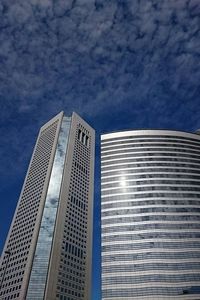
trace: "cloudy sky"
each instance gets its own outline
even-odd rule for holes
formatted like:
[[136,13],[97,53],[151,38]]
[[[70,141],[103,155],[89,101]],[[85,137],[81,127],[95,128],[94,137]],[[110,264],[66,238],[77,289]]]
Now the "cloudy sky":
[[[27,0],[0,0],[0,167],[0,251],[4,242],[39,128],[44,123],[63,109],[69,115],[75,110],[97,130],[97,133],[130,128],[165,128],[194,131],[200,127],[200,15],[200,0],[194,0]],[[98,267],[94,277],[95,292],[93,294],[93,300],[99,299],[99,272]],[[95,217],[99,217],[99,188],[95,194]],[[95,232],[98,232],[98,222],[95,222]],[[97,159],[97,175],[99,171],[99,163]],[[97,253],[95,259],[99,262]]]

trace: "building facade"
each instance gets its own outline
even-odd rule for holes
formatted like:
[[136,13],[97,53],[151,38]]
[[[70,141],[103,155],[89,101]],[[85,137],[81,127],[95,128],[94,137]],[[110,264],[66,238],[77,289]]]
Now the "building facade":
[[200,135],[185,132],[161,130],[134,130],[101,135],[101,178],[102,186],[101,190],[102,240],[102,300],[146,300],[162,300],[179,299],[196,300],[200,299]]
[[94,130],[74,112],[71,117],[67,117],[61,112],[41,128],[39,133],[13,220],[8,235],[1,258],[0,281],[0,300],[7,300],[14,299],[25,300],[86,300],[90,299],[91,279],[92,245],[93,201],[94,157],[94,147],[95,141]]

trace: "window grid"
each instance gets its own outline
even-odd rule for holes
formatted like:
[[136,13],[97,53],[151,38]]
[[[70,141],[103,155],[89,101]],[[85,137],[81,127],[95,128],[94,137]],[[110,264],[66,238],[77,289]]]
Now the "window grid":
[[88,198],[89,188],[90,166],[91,148],[89,131],[85,129],[83,125],[79,124],[76,130],[75,142],[73,151],[73,155],[69,190],[67,202],[67,207],[64,232],[62,240],[62,246],[58,280],[57,285],[57,299],[70,300],[80,300],[84,299],[86,268],[86,250],[88,218]]
[[46,179],[49,163],[52,151],[57,128],[58,124],[58,120],[57,120],[47,128],[41,132],[36,146],[23,190],[16,215],[10,234],[6,250],[10,251],[10,255],[4,255],[1,266],[0,273],[0,280],[4,277],[0,294],[0,300],[19,299],[20,295],[20,291],[28,258],[37,216],[45,179]]

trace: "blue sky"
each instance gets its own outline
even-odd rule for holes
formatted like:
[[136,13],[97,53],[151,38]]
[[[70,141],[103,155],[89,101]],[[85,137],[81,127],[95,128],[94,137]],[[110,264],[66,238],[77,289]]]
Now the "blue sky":
[[[163,128],[194,131],[200,127],[200,4],[199,0],[28,0],[0,0],[0,7],[0,172],[0,251],[3,245],[16,204],[39,128],[43,124],[63,109],[69,116],[74,110],[84,118],[96,129],[97,133],[125,129],[152,128]],[[100,205],[99,180],[97,178],[95,196],[95,221],[94,225],[95,249],[94,259],[95,263],[93,300],[100,300],[99,235],[99,209]],[[99,150],[97,150],[96,179],[99,174]]]

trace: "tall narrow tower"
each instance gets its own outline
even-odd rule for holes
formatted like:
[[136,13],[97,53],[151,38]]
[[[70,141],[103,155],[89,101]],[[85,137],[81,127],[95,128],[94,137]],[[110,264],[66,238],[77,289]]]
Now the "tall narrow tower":
[[177,131],[157,130],[133,130],[102,135],[102,233],[102,300],[109,300],[165,300],[195,300],[200,299],[200,135]]
[[95,137],[94,130],[74,112],[71,117],[67,117],[61,112],[41,128],[39,133],[13,220],[10,229],[1,258],[0,281],[0,300],[16,299],[25,300],[57,300],[90,300],[91,278],[92,246],[93,204],[94,151]]

